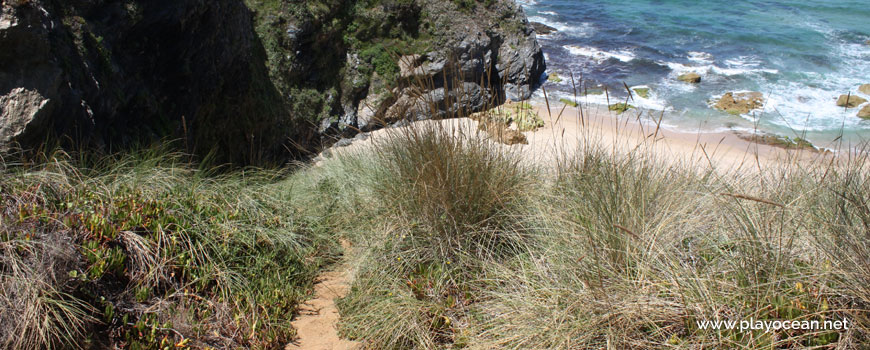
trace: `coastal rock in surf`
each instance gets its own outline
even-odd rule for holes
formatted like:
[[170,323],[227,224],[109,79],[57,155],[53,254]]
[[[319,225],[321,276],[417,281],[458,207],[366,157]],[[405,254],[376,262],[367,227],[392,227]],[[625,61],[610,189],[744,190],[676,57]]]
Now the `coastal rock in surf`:
[[684,82],[691,83],[700,83],[701,81],[701,77],[699,74],[692,72],[693,73],[688,73],[680,75],[679,75],[677,79]]
[[725,111],[731,114],[744,114],[748,113],[752,110],[762,107],[764,103],[763,94],[759,92],[742,92],[738,93],[728,92],[721,97],[714,106],[714,108]]
[[866,104],[858,113],[857,116],[861,118],[868,119],[870,119],[870,104]]
[[637,94],[637,95],[647,100],[650,96],[650,88],[646,87],[636,87],[631,89]]
[[850,95],[844,94],[839,97],[836,103],[838,107],[854,108],[868,101],[863,98],[854,95]]
[[858,88],[859,92],[869,95],[870,95],[870,84],[863,84]]
[[554,28],[545,24],[537,22],[530,22],[530,24],[533,29],[537,34],[542,35],[546,35],[551,34],[557,31],[556,28]]

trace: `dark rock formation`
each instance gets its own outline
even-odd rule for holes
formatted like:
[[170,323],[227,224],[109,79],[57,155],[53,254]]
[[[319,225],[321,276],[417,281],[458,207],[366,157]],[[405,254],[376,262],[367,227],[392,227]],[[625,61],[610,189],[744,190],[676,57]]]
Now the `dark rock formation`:
[[164,138],[183,139],[190,151],[203,154],[213,151],[222,161],[242,163],[263,160],[285,152],[285,142],[289,139],[303,141],[312,134],[282,113],[282,98],[268,79],[262,44],[254,33],[249,10],[240,0],[156,1],[65,1],[31,0],[14,7],[4,2],[0,30],[0,98],[3,102],[3,120],[15,120],[9,124],[4,122],[1,143],[13,138],[25,146],[37,145],[49,135],[64,136],[77,146],[96,147],[110,151],[117,147]]
[[545,24],[537,22],[530,22],[530,24],[536,33],[540,35],[546,35],[551,34],[557,31],[556,28],[554,28]]
[[545,69],[542,51],[522,10],[510,0],[473,3],[430,0],[309,0],[298,2],[263,0],[87,0],[29,0],[3,3],[0,22],[0,147],[16,142],[26,148],[38,147],[50,136],[73,145],[110,151],[163,139],[179,140],[179,146],[198,154],[212,153],[218,160],[242,164],[285,159],[318,148],[322,136],[350,134],[401,119],[440,118],[477,110],[505,99],[526,99],[540,83]]

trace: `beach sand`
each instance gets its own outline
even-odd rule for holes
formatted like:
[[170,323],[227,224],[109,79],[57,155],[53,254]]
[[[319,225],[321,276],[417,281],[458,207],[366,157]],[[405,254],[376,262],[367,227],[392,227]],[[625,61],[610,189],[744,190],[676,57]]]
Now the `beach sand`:
[[[830,162],[835,153],[794,148],[790,149],[749,141],[732,132],[711,133],[676,131],[658,127],[654,119],[659,116],[642,114],[639,118],[641,112],[630,110],[620,114],[610,111],[604,105],[587,105],[581,113],[580,108],[567,106],[551,106],[550,110],[543,104],[532,105],[545,123],[544,127],[526,134],[529,144],[524,152],[532,152],[535,157],[544,157],[580,149],[583,144],[599,145],[616,153],[627,153],[637,149],[664,161],[715,167],[721,170],[735,170],[760,169],[806,162]],[[832,149],[835,145],[821,145]]]
[[[676,131],[656,127],[651,117],[641,117],[648,122],[641,122],[637,111],[631,110],[621,114],[609,111],[606,106],[592,105],[584,106],[582,113],[579,108],[566,106],[551,106],[549,113],[545,104],[538,103],[531,105],[544,121],[544,126],[533,131],[523,132],[529,143],[503,146],[520,153],[527,160],[541,166],[553,165],[587,147],[597,147],[615,154],[627,154],[631,152],[641,152],[645,156],[666,163],[690,165],[704,169],[711,167],[722,173],[753,170],[760,171],[774,167],[792,166],[796,164],[820,163],[827,164],[836,159],[836,153],[803,149],[791,149],[748,141],[731,132],[711,133]],[[490,137],[484,132],[478,130],[478,121],[468,118],[417,121],[417,125],[435,125],[468,135],[475,134],[481,137]],[[322,155],[329,157],[336,153],[359,150],[402,129],[398,128],[385,128],[373,132],[364,140],[356,140],[346,147],[335,147]],[[831,144],[822,147],[834,148]]]

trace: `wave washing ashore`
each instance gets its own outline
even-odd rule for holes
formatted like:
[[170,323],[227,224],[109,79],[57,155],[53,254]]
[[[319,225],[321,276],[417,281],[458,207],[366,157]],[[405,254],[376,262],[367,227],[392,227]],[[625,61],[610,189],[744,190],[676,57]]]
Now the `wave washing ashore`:
[[[865,1],[850,0],[835,2],[803,0],[757,1],[684,1],[632,0],[627,2],[558,0],[521,1],[530,20],[552,27],[555,31],[538,37],[546,55],[551,79],[546,85],[550,100],[573,99],[574,91],[570,75],[585,81],[580,103],[608,103],[608,96],[601,94],[601,87],[607,87],[610,103],[623,102],[627,97],[623,83],[642,90],[628,103],[646,110],[666,111],[663,126],[688,131],[714,132],[755,130],[806,139],[817,145],[830,146],[834,140],[842,140],[847,145],[870,139],[870,120],[858,116],[863,107],[870,112],[870,102],[851,108],[838,107],[837,98],[843,94],[870,100],[870,89],[858,90],[862,84],[870,83],[870,8]],[[763,104],[747,113],[725,112],[712,107],[725,93],[755,91],[763,95]],[[702,82],[695,84],[678,81],[678,75],[697,72]]]

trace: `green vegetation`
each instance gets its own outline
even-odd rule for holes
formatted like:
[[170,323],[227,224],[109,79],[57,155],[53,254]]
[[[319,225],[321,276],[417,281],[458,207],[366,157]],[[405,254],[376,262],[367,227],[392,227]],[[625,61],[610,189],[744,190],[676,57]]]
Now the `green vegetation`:
[[[349,259],[355,275],[350,293],[340,301],[341,333],[378,349],[482,348],[489,349],[658,348],[859,348],[869,343],[870,263],[865,224],[870,218],[865,201],[870,195],[867,158],[859,155],[840,165],[822,164],[733,171],[661,160],[645,146],[620,154],[586,140],[575,155],[557,155],[551,166],[537,168],[509,148],[476,137],[476,130],[450,130],[427,123],[392,131],[369,148],[339,153],[316,167],[291,171],[235,170],[222,174],[193,168],[180,156],[162,153],[109,158],[96,163],[54,156],[33,165],[5,163],[0,184],[0,286],[4,320],[14,320],[0,334],[4,347],[39,348],[38,344],[119,344],[142,349],[225,347],[278,348],[293,337],[289,322],[299,302],[307,297],[315,274],[339,256],[336,241],[345,237],[355,248]],[[850,330],[746,330],[704,330],[697,323],[706,320],[749,320],[850,320]]]
[[616,103],[608,106],[609,111],[614,111],[618,114],[619,114],[623,113],[629,109],[635,108],[635,107],[629,104],[625,103]]
[[561,98],[559,101],[566,105],[570,106],[571,107],[577,107],[578,105],[578,103],[566,98]]
[[562,82],[562,80],[558,73],[550,73],[548,76],[548,81],[554,83],[558,83]]
[[650,97],[650,89],[648,88],[635,88],[633,89],[637,95],[645,99]]
[[770,134],[756,135],[750,135],[740,134],[739,137],[745,140],[773,146],[777,147],[793,149],[798,149],[817,150],[817,148],[810,142],[800,137],[796,137],[782,136]]
[[511,125],[515,125],[517,130],[522,132],[534,130],[544,126],[544,121],[533,108],[532,105],[526,102],[510,103],[494,108],[482,113],[482,117],[491,122],[495,122],[501,124],[506,127]]
[[318,269],[335,259],[335,245],[323,227],[323,217],[330,212],[327,206],[311,202],[300,193],[317,193],[301,174],[282,179],[280,172],[254,170],[218,175],[190,167],[181,156],[158,152],[106,158],[96,162],[74,161],[60,153],[36,165],[6,164],[0,176],[0,297],[4,323],[0,336],[2,347],[29,349],[67,345],[123,344],[136,350],[211,346],[217,348],[236,347],[273,348],[288,343],[294,334],[289,324],[299,302],[305,299]]

